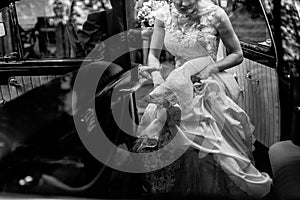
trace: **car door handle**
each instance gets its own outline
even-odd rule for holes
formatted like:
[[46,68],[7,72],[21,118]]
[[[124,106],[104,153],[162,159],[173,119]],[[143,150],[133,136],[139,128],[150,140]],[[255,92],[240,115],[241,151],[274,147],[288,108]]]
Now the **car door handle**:
[[5,100],[0,100],[0,106],[4,105],[6,102]]
[[19,88],[23,86],[23,84],[18,83],[18,81],[14,78],[10,78],[8,81],[9,85],[14,87]]
[[252,82],[254,82],[258,85],[259,84],[259,80],[257,79],[253,79],[252,76],[251,72],[247,72],[246,77],[246,79]]

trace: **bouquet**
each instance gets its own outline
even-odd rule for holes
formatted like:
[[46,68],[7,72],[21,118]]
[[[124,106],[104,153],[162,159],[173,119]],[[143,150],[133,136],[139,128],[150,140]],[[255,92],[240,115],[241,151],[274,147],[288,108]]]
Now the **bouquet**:
[[164,0],[150,0],[148,1],[143,3],[143,5],[138,11],[137,18],[138,22],[141,27],[142,28],[149,27],[153,27],[154,25],[156,12],[159,8],[164,6],[164,5],[168,3]]

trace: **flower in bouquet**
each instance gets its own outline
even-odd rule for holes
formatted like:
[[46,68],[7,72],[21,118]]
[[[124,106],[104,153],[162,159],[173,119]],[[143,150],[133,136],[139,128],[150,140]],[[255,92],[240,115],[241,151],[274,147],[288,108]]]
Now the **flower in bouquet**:
[[143,3],[143,5],[138,11],[137,18],[139,25],[143,28],[148,27],[152,27],[154,26],[155,18],[156,13],[159,8],[164,6],[167,2],[163,0],[150,0],[148,1]]

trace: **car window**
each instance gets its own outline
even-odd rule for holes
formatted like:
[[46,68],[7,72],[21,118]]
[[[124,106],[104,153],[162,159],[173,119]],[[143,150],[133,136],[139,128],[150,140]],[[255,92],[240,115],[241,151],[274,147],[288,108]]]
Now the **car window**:
[[0,37],[0,58],[8,57],[8,56],[12,55],[13,52],[16,52],[15,47],[15,45],[13,37],[11,33],[10,18],[10,16],[8,12],[8,8],[4,8],[0,13],[0,22],[4,23],[6,35],[2,37]]
[[88,16],[95,11],[104,11],[111,8],[110,2],[107,0],[60,0],[23,0],[16,3],[16,7],[18,18],[20,32],[23,45],[24,55],[25,59],[35,59],[40,58],[53,59],[86,57],[84,53],[79,52],[78,47],[84,45],[78,39],[78,32],[82,30]]
[[229,16],[234,29],[239,39],[244,42],[250,43],[267,47],[271,47],[271,41],[270,36],[265,19],[263,12],[260,5],[259,0],[228,0],[225,11],[226,10]]

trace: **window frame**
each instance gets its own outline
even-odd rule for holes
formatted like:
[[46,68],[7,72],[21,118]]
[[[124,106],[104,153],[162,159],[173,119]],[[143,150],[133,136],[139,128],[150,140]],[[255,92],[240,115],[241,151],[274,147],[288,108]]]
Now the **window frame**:
[[240,43],[242,47],[244,55],[244,57],[262,64],[272,68],[277,68],[278,64],[278,55],[276,45],[274,38],[273,31],[271,27],[270,18],[271,17],[267,15],[264,5],[261,0],[254,0],[258,2],[261,9],[262,13],[266,26],[266,28],[270,37],[271,43],[271,45],[269,46],[264,45],[256,43],[257,42],[252,41],[242,38],[239,37]]

